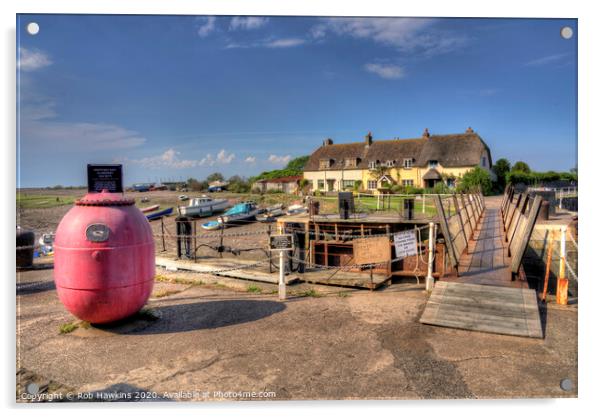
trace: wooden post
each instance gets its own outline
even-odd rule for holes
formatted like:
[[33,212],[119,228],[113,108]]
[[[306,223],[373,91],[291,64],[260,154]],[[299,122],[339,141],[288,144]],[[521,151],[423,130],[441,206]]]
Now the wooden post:
[[[270,275],[272,272],[272,252],[270,249],[268,252],[269,271]],[[268,237],[268,242],[270,241],[271,229],[271,225],[268,225],[267,235]]]
[[559,273],[557,281],[557,289],[556,298],[557,304],[564,305],[568,305],[568,280],[565,275],[566,263],[566,233],[567,227],[563,225],[561,229],[560,252],[560,256]]
[[280,250],[279,253],[279,280],[278,289],[279,299],[281,300],[285,300],[286,298],[286,294],[285,273],[284,250]]
[[548,247],[546,263],[546,268],[544,282],[543,289],[541,297],[541,300],[545,302],[548,290],[549,277],[550,273],[553,248],[555,241],[555,231],[552,231],[551,236],[551,240]]
[[164,225],[164,221],[163,216],[159,219],[161,219],[161,233],[163,252],[167,251],[166,250],[165,243],[165,236]]
[[511,270],[513,275],[517,274],[532,233],[541,204],[542,200],[542,196],[536,196],[532,203],[526,222],[524,229],[522,231],[522,235],[514,237],[519,239],[517,244],[518,244],[516,252],[512,253],[511,266]]
[[193,246],[194,254],[193,256],[195,264],[197,260],[197,222],[195,221],[193,221],[193,235],[194,233],[193,240]]
[[426,291],[430,293],[433,289],[434,285],[433,271],[434,251],[434,223],[430,221],[429,226],[429,246],[428,263],[428,267],[426,281]]

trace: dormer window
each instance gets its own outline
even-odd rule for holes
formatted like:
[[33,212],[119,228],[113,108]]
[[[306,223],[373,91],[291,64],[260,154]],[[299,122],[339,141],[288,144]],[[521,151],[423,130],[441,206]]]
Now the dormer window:
[[327,169],[331,167],[332,165],[332,160],[330,159],[321,159],[320,162],[320,169]]
[[386,163],[386,167],[390,168],[394,167],[395,161],[393,160],[387,160]]
[[369,165],[368,163],[369,169],[376,169],[377,165],[377,161],[369,161]]
[[405,158],[403,162],[403,165],[405,169],[411,169],[413,165],[413,159],[411,158]]
[[429,168],[433,169],[437,168],[438,164],[438,161],[436,160],[429,160],[428,164]]
[[347,168],[355,168],[357,165],[357,158],[346,158],[344,162],[344,166]]

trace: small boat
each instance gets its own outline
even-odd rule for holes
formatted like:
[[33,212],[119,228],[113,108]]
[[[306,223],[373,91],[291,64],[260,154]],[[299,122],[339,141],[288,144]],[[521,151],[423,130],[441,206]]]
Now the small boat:
[[290,206],[289,206],[286,211],[287,216],[288,215],[293,215],[306,213],[308,211],[306,207],[304,205],[300,204],[295,204]]
[[218,230],[224,227],[225,226],[221,223],[217,221],[210,221],[208,222],[200,225],[205,230],[210,230],[208,231],[214,230]]
[[146,213],[151,212],[156,210],[161,206],[158,204],[156,204],[151,206],[140,208],[140,210],[144,213]]
[[158,219],[164,216],[166,216],[170,215],[173,211],[173,207],[169,207],[169,208],[159,211],[155,213],[149,214],[146,216],[149,221]]
[[256,215],[256,219],[261,222],[272,222],[276,220],[276,216],[277,217],[287,214],[286,213],[282,204],[278,204],[269,207],[264,211],[266,212]]
[[236,205],[224,213],[223,216],[218,217],[217,221],[225,225],[236,224],[236,223],[247,222],[255,220],[255,216],[259,214],[259,210],[254,202],[243,202]]
[[195,217],[206,217],[225,210],[229,205],[228,200],[224,199],[216,199],[203,195],[202,197],[190,199],[189,205],[180,207],[179,210],[180,214],[184,216]]
[[186,195],[181,195],[177,198],[181,201],[188,201],[189,199],[190,198]]

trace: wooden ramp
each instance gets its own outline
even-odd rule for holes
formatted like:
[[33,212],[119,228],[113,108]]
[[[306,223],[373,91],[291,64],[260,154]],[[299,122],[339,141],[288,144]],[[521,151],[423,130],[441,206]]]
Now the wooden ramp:
[[[221,258],[199,258],[197,263],[191,261],[178,259],[170,259],[162,257],[155,257],[156,266],[161,266],[173,270],[183,270],[203,273],[207,273],[218,276],[256,281],[277,284],[279,277],[278,271],[274,269],[274,272],[270,273],[267,269],[261,265],[255,266],[256,262],[248,260]],[[292,274],[285,275],[285,283],[288,284],[297,281],[298,277]]]
[[513,288],[484,285],[455,283],[440,281],[435,286],[420,320],[421,323],[454,328],[493,333],[538,338],[543,338],[543,334],[535,291],[525,288]]
[[373,290],[378,288],[383,285],[387,284],[391,279],[388,275],[378,274],[374,273],[371,278],[369,273],[365,273],[346,271],[337,272],[336,270],[307,270],[302,274],[298,274],[299,279],[305,282],[326,285],[333,285],[345,287],[354,287],[365,288]]

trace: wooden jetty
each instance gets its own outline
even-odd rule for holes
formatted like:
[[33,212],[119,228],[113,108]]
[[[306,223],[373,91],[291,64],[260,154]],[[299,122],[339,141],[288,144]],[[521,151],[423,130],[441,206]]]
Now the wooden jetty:
[[449,327],[495,333],[539,338],[543,337],[537,299],[535,290],[530,289],[521,274],[521,264],[541,203],[541,197],[531,197],[525,194],[515,196],[507,191],[502,201],[485,209],[481,220],[474,224],[474,238],[467,241],[466,249],[458,259],[458,277],[443,277],[435,286],[420,320],[420,323]]

